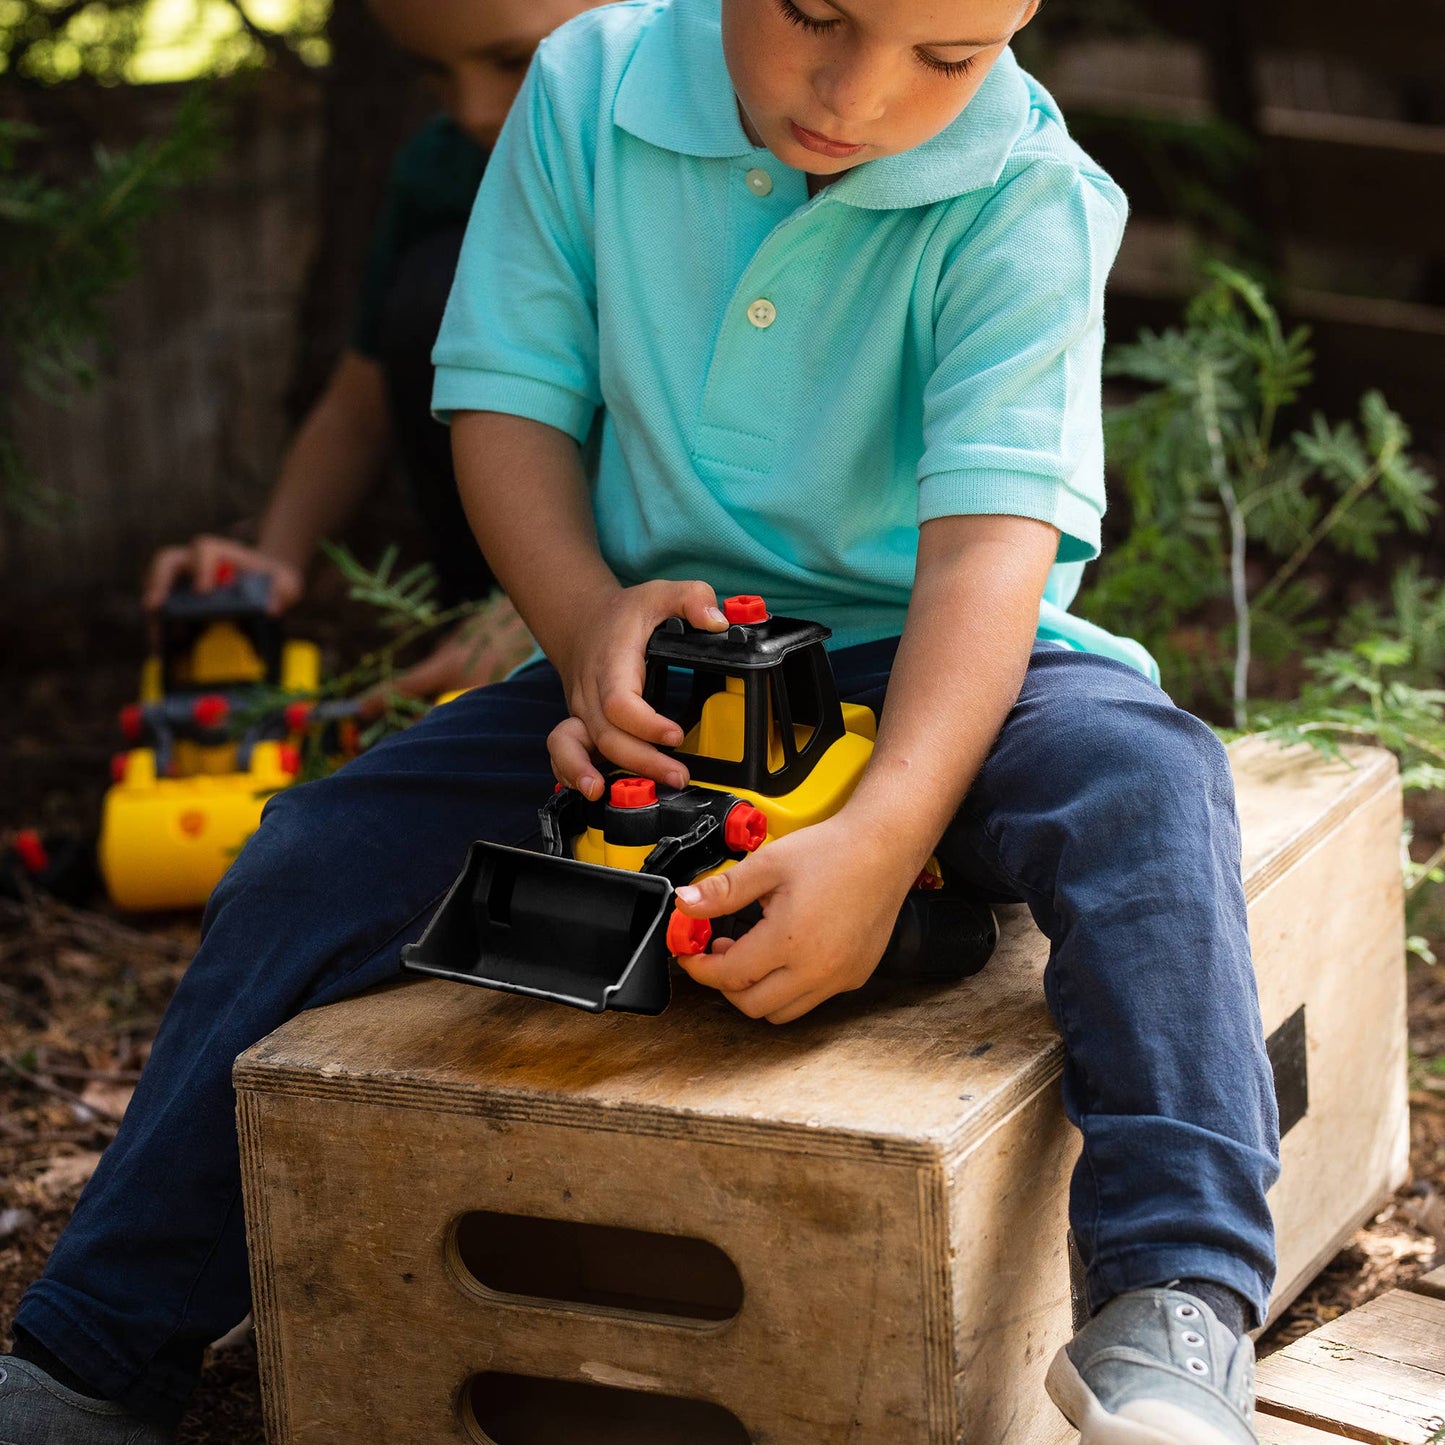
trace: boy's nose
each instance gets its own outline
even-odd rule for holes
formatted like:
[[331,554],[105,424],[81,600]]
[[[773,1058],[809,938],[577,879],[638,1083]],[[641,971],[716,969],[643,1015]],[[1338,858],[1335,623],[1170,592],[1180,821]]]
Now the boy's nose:
[[868,63],[849,63],[841,60],[820,69],[814,76],[813,89],[821,105],[838,120],[838,132],[832,137],[847,142],[863,141],[868,137],[855,133],[856,128],[880,119],[887,109],[887,78],[881,66]]

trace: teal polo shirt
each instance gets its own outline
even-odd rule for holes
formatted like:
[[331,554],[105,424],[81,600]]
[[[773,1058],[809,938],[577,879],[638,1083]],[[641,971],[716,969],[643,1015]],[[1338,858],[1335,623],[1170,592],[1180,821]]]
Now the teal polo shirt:
[[1153,669],[1143,649],[1067,614],[1085,562],[1097,555],[1104,500],[1100,385],[1104,288],[1128,209],[1123,194],[1069,137],[1053,100],[1004,52],[962,116],[919,148],[859,165],[810,199],[804,176],[746,138],[722,53],[718,0],[623,0],[570,20],[541,45],[483,178],[435,351],[435,411],[489,410],[529,417],[586,442],[600,552],[624,585],[659,578],[705,578],[720,594],[761,593],[773,611],[829,625],[835,648],[901,633],[913,580],[920,523],[949,514],[1013,514],[1050,522],[1062,535],[1040,616],[1039,636]]

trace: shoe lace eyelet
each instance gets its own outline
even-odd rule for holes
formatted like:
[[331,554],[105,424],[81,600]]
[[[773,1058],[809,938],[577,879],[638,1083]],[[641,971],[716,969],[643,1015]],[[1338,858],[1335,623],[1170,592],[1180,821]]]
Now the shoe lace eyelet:
[[1185,1360],[1185,1368],[1195,1375],[1203,1376],[1209,1374],[1209,1368],[1205,1361],[1196,1357],[1191,1357]]
[[1195,1306],[1188,1304],[1181,1304],[1176,1307],[1175,1313],[1177,1317],[1181,1319],[1193,1319],[1198,1317],[1199,1312]]
[[1187,1346],[1193,1348],[1198,1347],[1204,1344],[1204,1338],[1193,1330],[1183,1332],[1181,1338],[1183,1343]]

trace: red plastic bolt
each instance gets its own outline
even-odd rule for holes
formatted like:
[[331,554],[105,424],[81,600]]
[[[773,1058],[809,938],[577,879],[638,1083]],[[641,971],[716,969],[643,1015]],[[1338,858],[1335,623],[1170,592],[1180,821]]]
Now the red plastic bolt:
[[283,771],[293,775],[299,772],[302,764],[301,751],[292,744],[283,743],[278,746],[277,754],[279,766]]
[[770,616],[764,600],[760,595],[745,594],[724,599],[723,612],[726,619],[730,624],[750,625],[768,622]]
[[128,760],[128,753],[121,752],[113,755],[110,762],[110,773],[112,782],[118,784],[124,781]]
[[696,955],[705,951],[712,938],[712,926],[709,920],[692,918],[675,909],[668,923],[666,941],[670,952],[677,957]]
[[122,734],[129,743],[140,743],[144,734],[144,710],[140,704],[130,704],[120,708],[119,721]]
[[223,560],[218,563],[215,569],[214,578],[215,584],[219,586],[226,586],[235,581],[237,574],[235,564],[227,560]]
[[304,701],[296,701],[286,705],[284,712],[284,719],[287,730],[294,733],[304,731],[309,724],[314,704]]
[[762,844],[767,835],[768,821],[763,811],[750,804],[739,802],[726,815],[724,827],[724,838],[728,848],[734,851],[753,852]]
[[194,722],[203,729],[209,729],[217,727],[224,723],[230,714],[230,706],[228,701],[222,694],[210,694],[199,697],[193,702],[191,711]]
[[50,865],[50,859],[40,834],[34,829],[25,829],[16,833],[13,843],[13,850],[23,869],[32,876],[38,876],[46,871]]
[[612,783],[610,791],[610,803],[614,808],[631,809],[651,806],[657,803],[656,785],[652,779],[641,777],[629,777],[616,780]]

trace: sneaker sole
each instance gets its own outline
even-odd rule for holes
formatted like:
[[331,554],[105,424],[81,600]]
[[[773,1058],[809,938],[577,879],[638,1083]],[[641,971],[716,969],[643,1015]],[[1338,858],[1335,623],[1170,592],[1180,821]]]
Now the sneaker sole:
[[1155,1424],[1129,1419],[1105,1409],[1085,1382],[1065,1350],[1060,1348],[1049,1366],[1045,1383],[1049,1396],[1071,1424],[1080,1431],[1080,1445],[1238,1445],[1238,1441],[1230,1439],[1206,1423],[1164,1402],[1143,1402],[1157,1418]]

